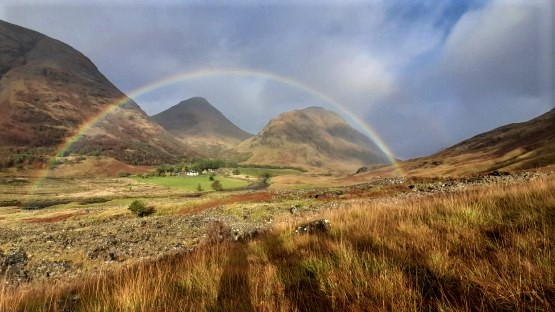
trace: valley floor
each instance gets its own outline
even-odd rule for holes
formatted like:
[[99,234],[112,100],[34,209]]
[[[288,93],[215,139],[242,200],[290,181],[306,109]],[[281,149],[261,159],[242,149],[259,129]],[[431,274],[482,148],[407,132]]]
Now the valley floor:
[[[551,310],[555,308],[555,180],[554,173],[523,173],[509,175],[490,175],[461,179],[405,178],[385,179],[353,186],[301,189],[206,193],[201,196],[127,178],[55,179],[45,181],[32,192],[24,180],[4,179],[0,192],[0,269],[3,281],[0,287],[0,311],[156,311],[219,310],[240,311],[419,310]],[[140,199],[155,207],[156,214],[143,218],[133,217],[126,208],[133,199]],[[298,234],[300,224],[321,219],[328,219],[332,228],[324,227],[314,233]]]

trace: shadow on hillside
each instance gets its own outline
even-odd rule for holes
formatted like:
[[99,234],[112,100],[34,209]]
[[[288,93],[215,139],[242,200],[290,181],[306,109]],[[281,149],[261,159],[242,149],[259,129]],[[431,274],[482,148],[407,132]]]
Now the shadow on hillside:
[[230,255],[223,272],[220,281],[216,305],[211,311],[255,311],[252,305],[248,276],[248,264],[246,250],[247,246],[243,243],[233,243],[228,255]]
[[302,257],[296,253],[292,253],[287,251],[278,235],[270,234],[265,240],[266,245],[265,248],[270,261],[278,270],[277,274],[284,286],[284,293],[293,306],[291,310],[306,311],[328,311],[333,310],[331,299],[321,290],[317,276],[311,271],[306,269],[302,262]]

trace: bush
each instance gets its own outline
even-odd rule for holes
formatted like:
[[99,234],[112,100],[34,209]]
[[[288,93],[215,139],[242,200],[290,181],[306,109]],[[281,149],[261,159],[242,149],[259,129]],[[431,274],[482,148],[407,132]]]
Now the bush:
[[213,175],[212,174],[209,178],[210,181],[214,181],[215,179]]
[[233,175],[240,175],[240,171],[237,167],[237,169],[234,169],[232,172]]
[[203,189],[200,183],[199,183],[197,187],[197,191],[200,192],[204,191],[203,190]]
[[127,177],[131,176],[131,173],[127,172],[122,172],[118,173],[118,176],[121,177]]
[[129,210],[138,216],[141,217],[147,216],[153,213],[154,213],[155,209],[153,207],[149,206],[147,207],[143,202],[138,200],[135,200],[129,205],[128,210]]
[[219,180],[215,180],[211,185],[212,189],[214,189],[216,191],[223,191],[223,187],[220,181]]

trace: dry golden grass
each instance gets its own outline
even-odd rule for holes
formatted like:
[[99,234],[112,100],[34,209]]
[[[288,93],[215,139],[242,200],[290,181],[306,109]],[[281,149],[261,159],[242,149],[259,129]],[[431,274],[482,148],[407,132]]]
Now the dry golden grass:
[[45,217],[39,218],[41,217],[27,218],[23,219],[24,222],[31,223],[51,223],[60,222],[66,220],[70,218],[76,217],[84,215],[88,213],[87,211],[76,211],[78,212],[65,213],[53,215],[54,216]]
[[252,202],[266,202],[272,200],[272,193],[266,192],[254,192],[252,193],[247,193],[235,195],[231,195],[226,197],[208,201],[204,203],[198,204],[191,208],[185,208],[177,212],[180,214],[192,214],[211,208],[229,204],[245,203]]
[[403,311],[426,310],[459,311],[485,310],[496,311],[549,311],[555,308],[555,179],[546,178],[515,185],[501,184],[423,199],[408,200],[387,204],[354,204],[350,207],[326,213],[322,217],[330,219],[332,231],[321,235],[295,235],[293,226],[284,224],[256,239],[240,243],[223,243],[201,248],[189,254],[169,257],[157,262],[145,263],[90,279],[53,285],[33,285],[25,289],[0,289],[0,311],[318,311]]

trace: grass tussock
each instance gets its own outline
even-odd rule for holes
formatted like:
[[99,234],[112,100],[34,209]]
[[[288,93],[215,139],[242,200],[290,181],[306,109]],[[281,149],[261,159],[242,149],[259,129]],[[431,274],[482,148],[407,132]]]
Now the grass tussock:
[[15,290],[0,287],[0,311],[7,311],[244,311],[396,311],[433,310],[452,311],[469,310],[512,311],[525,310],[546,311],[555,310],[555,180],[535,180],[519,185],[500,185],[431,198],[387,204],[354,204],[350,207],[325,214],[332,224],[331,232],[320,235],[295,235],[293,226],[283,225],[255,240],[239,243],[218,243],[185,255],[170,257],[151,263],[145,263],[84,281],[57,285],[33,285],[28,288]]

